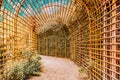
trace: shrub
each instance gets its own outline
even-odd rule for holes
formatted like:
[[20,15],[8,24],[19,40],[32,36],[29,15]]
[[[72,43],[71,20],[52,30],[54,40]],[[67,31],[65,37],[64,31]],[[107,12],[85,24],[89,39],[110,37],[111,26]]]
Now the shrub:
[[[40,59],[41,59],[40,55],[36,54],[37,55],[30,55],[33,54],[29,52],[31,51],[27,52],[29,51],[25,51],[24,54],[27,58],[20,60],[12,61],[12,67],[10,64],[9,69],[9,71],[7,71],[7,80],[25,80],[31,76],[34,75],[34,76],[37,75],[38,77],[38,74],[41,70],[41,64]],[[28,54],[28,58],[27,56]]]
[[32,75],[33,71],[33,64],[28,61],[25,63],[24,70],[25,79],[26,78],[28,78]]
[[16,61],[11,64],[13,65],[9,67],[10,69],[8,73],[7,74],[7,80],[23,80],[25,76],[24,73],[24,71],[23,66],[24,66],[23,62],[17,61]]
[[92,62],[87,64],[89,65],[86,67],[80,67],[79,72],[81,74],[86,74],[86,78],[87,80],[91,80],[90,77],[90,73],[91,71],[94,67],[94,63]]
[[89,64],[87,68],[87,74],[90,79],[90,73],[91,71],[94,67],[94,63],[93,62],[89,63]]
[[32,55],[32,53],[28,47],[27,49],[25,49],[22,53],[23,56],[27,58],[30,58]]
[[85,69],[82,67],[79,68],[79,73],[85,73]]
[[33,73],[37,74],[34,72],[38,72],[41,71],[41,66],[40,59],[41,59],[39,55],[35,55],[35,56],[30,57],[26,63],[24,67],[24,73],[26,76],[26,78],[30,77],[30,76],[35,74]]
[[39,55],[35,55],[34,57],[33,55],[30,61],[33,65],[33,70],[37,72],[41,70],[41,65],[40,61],[41,57]]

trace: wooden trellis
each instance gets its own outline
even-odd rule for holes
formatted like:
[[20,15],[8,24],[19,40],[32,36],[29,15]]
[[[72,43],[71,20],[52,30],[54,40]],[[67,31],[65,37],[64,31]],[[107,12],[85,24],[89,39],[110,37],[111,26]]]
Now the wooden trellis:
[[[86,0],[85,2],[84,0],[84,4],[88,14],[89,20],[90,21],[85,21],[90,23],[84,26],[85,24],[84,19],[81,23],[82,28],[76,29],[78,30],[73,33],[80,35],[79,36],[75,35],[72,35],[77,37],[74,39],[73,40],[77,42],[76,38],[80,37],[80,39],[77,44],[76,43],[75,52],[76,50],[75,54],[77,55],[77,58],[75,58],[78,64],[83,63],[84,66],[86,63],[87,61],[90,63],[86,66],[90,66],[91,67],[89,71],[90,71],[90,78],[93,80],[119,80],[120,78],[120,66],[119,41],[119,29],[120,23],[119,19],[120,7],[120,0],[114,0],[98,1],[97,0],[92,3]],[[90,42],[90,45],[88,46],[88,50],[86,50],[84,52],[84,49]],[[87,25],[89,25],[88,31],[84,30],[83,29],[87,27]],[[81,31],[79,33],[79,29],[84,31],[83,32]],[[88,53],[88,58],[86,55],[87,51]],[[97,2],[101,3],[101,5],[100,6]],[[81,40],[83,36],[83,43]],[[88,41],[87,45],[84,42],[87,42]],[[90,34],[91,35],[88,35],[89,33],[90,30]],[[88,33],[88,34],[84,35],[85,33]],[[84,67],[84,68],[88,68],[85,66]],[[87,35],[89,37],[87,39]],[[90,58],[89,62],[88,60],[87,59],[89,59]],[[80,0],[78,1],[81,2]],[[84,16],[83,19],[85,16],[84,14]],[[78,44],[81,43],[80,45]]]
[[69,43],[66,42],[69,42],[68,37],[68,35],[65,31],[64,27],[61,28],[57,30],[58,31],[54,30],[48,31],[44,33],[39,35],[40,38],[37,40],[40,41],[41,45],[40,43],[38,50],[40,50],[40,54],[43,55],[53,56],[60,57],[69,58],[70,54],[69,53],[70,48],[68,47],[70,47]]
[[[33,25],[35,24],[31,23],[32,21],[33,20],[29,21],[26,21],[27,18],[25,17],[20,17],[19,18],[18,13],[21,7],[16,4],[14,5],[15,6],[11,5],[12,1],[9,2],[8,0],[3,0],[4,3],[0,2],[0,4],[2,4],[0,11],[0,80],[5,79],[6,77],[6,70],[8,70],[4,67],[9,65],[11,60],[14,60],[19,59],[23,57],[20,52],[23,51],[28,48],[32,50],[30,51],[35,51],[36,49],[36,43],[37,45],[36,41],[37,39],[36,34],[33,30]],[[10,10],[8,10],[8,7],[10,7],[14,10],[17,10],[14,13]],[[22,1],[21,4],[23,3]],[[6,6],[7,5],[9,6]]]
[[[23,57],[19,52],[24,50],[28,48],[32,51],[38,50],[38,52],[43,54],[45,55],[60,56],[69,57],[75,61],[78,65],[83,67],[89,74],[91,80],[119,80],[120,78],[120,0],[58,0],[58,2],[55,0],[0,0],[0,80],[4,80],[6,77],[6,70],[3,66],[9,65],[9,61],[23,58]],[[43,27],[47,23],[52,22],[50,21],[55,21],[66,26],[57,32],[55,33],[60,33],[61,30],[62,34],[62,35],[55,34],[54,37],[50,37],[45,31]],[[64,45],[64,47],[63,51],[58,48],[62,45]],[[51,51],[49,50],[54,50],[54,55],[50,53]],[[50,44],[52,41],[54,45],[50,46]],[[41,35],[40,32],[42,29],[43,33]],[[64,41],[63,43],[60,41]],[[48,31],[50,31],[49,28]]]

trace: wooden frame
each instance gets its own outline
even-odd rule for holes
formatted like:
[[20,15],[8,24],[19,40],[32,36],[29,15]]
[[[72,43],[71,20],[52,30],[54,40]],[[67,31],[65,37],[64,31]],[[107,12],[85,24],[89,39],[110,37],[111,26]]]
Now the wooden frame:
[[[9,60],[14,60],[24,58],[19,52],[29,48],[32,53],[38,49],[38,52],[42,52],[42,48],[44,41],[46,45],[45,48],[46,55],[50,54],[49,53],[49,43],[47,34],[43,34],[46,35],[46,39],[44,39],[45,41],[39,40],[41,37],[37,34],[39,34],[39,29],[43,28],[43,25],[52,21],[54,21],[58,22],[62,24],[65,24],[70,34],[66,35],[67,31],[63,30],[64,37],[65,43],[64,42],[65,48],[65,56],[66,58],[68,54],[67,51],[67,42],[66,38],[70,35],[70,54],[73,60],[79,65],[86,69],[87,72],[89,72],[91,80],[119,80],[120,78],[120,0],[71,0],[67,5],[67,0],[62,0],[59,2],[53,3],[54,0],[47,0],[50,4],[40,7],[40,5],[46,4],[48,3],[43,0],[42,1],[44,2],[32,0],[19,0],[16,2],[13,0],[0,0],[0,80],[2,80],[6,78],[6,70],[5,66],[10,64]],[[55,55],[58,56],[58,47],[59,38],[56,34],[55,41],[55,51],[56,49]]]

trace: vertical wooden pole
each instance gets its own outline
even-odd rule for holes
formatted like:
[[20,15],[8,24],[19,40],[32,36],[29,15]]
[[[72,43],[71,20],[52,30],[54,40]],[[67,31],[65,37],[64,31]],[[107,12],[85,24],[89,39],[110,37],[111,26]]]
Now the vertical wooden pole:
[[65,34],[64,33],[65,37],[65,59],[67,55],[66,49],[67,51],[67,44],[66,39],[67,39]]
[[56,58],[58,55],[57,56],[58,52],[58,35],[56,33],[56,40],[55,38],[56,44]]
[[46,32],[46,55],[50,55],[48,53],[48,36]]
[[[106,73],[105,75],[106,69],[106,65],[105,60],[106,62],[106,58],[105,55],[106,57],[105,44],[106,43],[105,40],[106,36],[105,35],[105,31],[106,31],[104,26],[103,30],[104,34],[103,35],[104,40],[103,41],[103,45],[104,43],[103,47],[104,51],[103,49],[103,79],[106,79]],[[107,25],[105,23],[105,20],[106,22],[105,16],[104,17],[104,21],[103,26]],[[106,10],[106,6],[104,6],[104,10],[105,10]],[[104,11],[104,15],[105,15],[106,15],[106,12]]]
[[[89,52],[89,56],[90,60],[89,65],[92,64],[92,22],[91,18],[89,18],[89,22],[90,32],[90,45]],[[90,73],[90,76],[88,77],[92,78],[92,74],[91,69],[89,73]]]
[[64,29],[63,27],[64,40],[65,50],[65,54],[64,52],[65,55],[65,59],[67,55],[67,43],[66,39],[67,39],[65,30]]
[[40,55],[40,38],[38,33],[37,38],[37,50]]
[[[114,50],[112,53],[112,57],[116,57],[116,24],[113,24],[112,26],[112,30],[114,30],[112,34],[113,37],[114,35],[113,41],[112,39],[113,43],[112,50]],[[113,64],[116,64],[116,59],[114,58],[112,58],[112,70],[117,71],[116,70],[116,66],[113,66]],[[112,9],[115,9],[116,8],[116,2],[115,4],[116,0],[113,0],[112,4],[113,3]],[[114,80],[115,77],[116,79],[116,73],[115,73],[112,71],[112,80]],[[115,23],[116,21],[116,16],[112,18],[112,23]],[[116,10],[115,10],[112,12],[112,16],[116,15]]]
[[39,55],[41,52],[41,39],[39,35]]
[[72,35],[70,33],[70,59],[72,59],[71,54],[72,56]]
[[75,61],[76,51],[76,32],[74,32],[74,51],[73,58]]

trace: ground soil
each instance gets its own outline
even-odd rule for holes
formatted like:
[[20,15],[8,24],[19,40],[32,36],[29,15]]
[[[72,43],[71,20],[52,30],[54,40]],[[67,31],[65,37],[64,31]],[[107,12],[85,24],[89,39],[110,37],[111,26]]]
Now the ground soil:
[[41,56],[42,58],[43,70],[42,68],[41,76],[35,76],[30,78],[29,80],[87,80],[85,79],[86,77],[83,73],[83,75],[79,73],[79,67],[72,61],[68,59],[60,58],[53,57],[47,56]]

